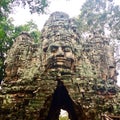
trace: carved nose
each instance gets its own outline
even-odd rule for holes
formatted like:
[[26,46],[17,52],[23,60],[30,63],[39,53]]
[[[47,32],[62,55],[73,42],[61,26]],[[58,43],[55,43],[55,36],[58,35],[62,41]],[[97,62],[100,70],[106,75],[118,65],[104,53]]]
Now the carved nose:
[[64,56],[64,52],[61,47],[59,47],[57,52],[57,56]]

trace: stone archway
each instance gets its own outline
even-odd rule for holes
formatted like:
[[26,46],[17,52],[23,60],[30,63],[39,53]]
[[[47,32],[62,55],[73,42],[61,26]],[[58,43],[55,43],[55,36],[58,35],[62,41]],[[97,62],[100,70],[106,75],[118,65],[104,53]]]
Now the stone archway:
[[75,110],[74,105],[74,103],[70,97],[67,90],[62,81],[58,81],[58,83],[57,87],[54,92],[53,97],[49,111],[48,115],[46,119],[47,120],[58,120],[59,118],[60,110],[62,109],[67,111],[69,116],[69,119],[72,120],[78,120]]

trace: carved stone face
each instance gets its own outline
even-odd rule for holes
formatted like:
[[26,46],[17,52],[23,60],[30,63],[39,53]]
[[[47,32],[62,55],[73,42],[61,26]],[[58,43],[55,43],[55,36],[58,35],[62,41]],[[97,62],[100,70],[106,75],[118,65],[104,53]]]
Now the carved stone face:
[[63,71],[61,72],[69,71],[69,73],[74,72],[75,70],[76,55],[74,54],[76,53],[75,49],[77,49],[73,46],[76,46],[78,44],[79,38],[80,38],[79,33],[77,30],[76,24],[74,19],[70,19],[69,16],[63,13],[55,12],[57,13],[52,14],[46,23],[41,33],[42,48],[44,52],[43,56],[42,56],[45,69],[45,71]]
[[57,41],[55,42],[50,44],[48,48],[47,47],[46,56],[46,66],[45,64],[46,70],[64,70],[62,69],[67,70],[72,70],[73,72],[75,59],[74,52],[74,50],[72,46],[68,42],[66,43],[62,41]]

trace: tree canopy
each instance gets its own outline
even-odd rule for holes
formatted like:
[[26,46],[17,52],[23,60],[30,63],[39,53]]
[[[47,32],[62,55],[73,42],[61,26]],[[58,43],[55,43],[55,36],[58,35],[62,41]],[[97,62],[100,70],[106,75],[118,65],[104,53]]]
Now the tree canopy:
[[3,12],[3,11],[6,12],[11,12],[14,8],[16,6],[20,6],[20,5],[24,7],[25,7],[27,4],[29,8],[31,13],[36,13],[40,14],[41,13],[45,13],[45,11],[49,4],[49,1],[47,0],[1,0],[0,3],[0,11]]
[[92,33],[98,32],[100,34],[109,34],[105,32],[109,31],[110,34],[108,35],[111,37],[119,40],[120,39],[120,35],[118,34],[120,34],[119,30],[120,26],[120,16],[119,11],[120,13],[120,7],[119,5],[115,5],[115,1],[113,0],[86,0],[86,1],[82,7],[81,12],[81,14],[80,14],[78,19],[79,23],[79,27],[82,32],[86,32],[88,31]]

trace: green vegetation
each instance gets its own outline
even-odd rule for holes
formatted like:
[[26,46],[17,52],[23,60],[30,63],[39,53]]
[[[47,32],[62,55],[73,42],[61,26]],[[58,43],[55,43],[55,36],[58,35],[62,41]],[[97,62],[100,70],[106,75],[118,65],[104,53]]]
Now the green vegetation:
[[[119,30],[120,26],[120,13],[119,15],[120,10],[120,6],[114,4],[115,0],[86,0],[86,1],[83,5],[81,11],[81,12],[78,19],[78,23],[81,33],[84,34],[88,33],[88,34],[92,33],[90,34],[95,34],[97,33],[99,35],[106,35],[114,39],[120,40],[120,31],[119,33],[120,29]],[[108,32],[106,34],[106,30],[107,31],[109,31],[109,35]]]
[[60,116],[59,120],[69,120],[67,116],[62,117],[64,116]]

